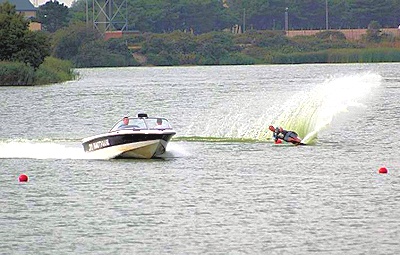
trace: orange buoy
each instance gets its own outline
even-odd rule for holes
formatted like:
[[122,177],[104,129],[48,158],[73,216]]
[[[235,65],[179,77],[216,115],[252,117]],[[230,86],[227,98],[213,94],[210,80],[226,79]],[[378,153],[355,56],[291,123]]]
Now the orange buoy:
[[19,177],[19,181],[22,182],[27,182],[28,180],[28,176],[24,174],[21,174]]
[[379,173],[382,174],[386,174],[388,171],[386,167],[380,167],[379,169]]

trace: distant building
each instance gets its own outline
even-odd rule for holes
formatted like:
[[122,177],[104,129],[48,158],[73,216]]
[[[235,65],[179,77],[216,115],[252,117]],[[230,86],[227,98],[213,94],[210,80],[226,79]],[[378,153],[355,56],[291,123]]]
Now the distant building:
[[35,8],[33,4],[28,0],[0,0],[0,4],[7,2],[8,2],[16,7],[16,12],[19,13],[23,14],[23,16],[27,19],[31,21],[29,27],[29,29],[33,31],[37,30],[41,30],[41,24],[37,22],[32,22],[32,19],[36,18],[37,8]]
[[28,0],[0,0],[0,4],[5,3],[3,2],[8,2],[11,4],[16,6],[16,9],[17,13],[22,13],[26,19],[37,17],[36,16],[37,8],[35,8],[33,4]]

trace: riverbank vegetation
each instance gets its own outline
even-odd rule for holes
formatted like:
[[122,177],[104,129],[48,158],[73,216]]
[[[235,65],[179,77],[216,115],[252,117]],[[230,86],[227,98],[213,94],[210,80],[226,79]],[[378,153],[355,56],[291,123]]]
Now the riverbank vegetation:
[[40,85],[56,83],[63,82],[70,80],[76,77],[76,74],[74,73],[72,63],[68,61],[65,61],[51,57],[46,57],[43,63],[36,69],[28,64],[22,62],[8,61],[0,61],[0,85],[7,86],[14,85],[21,86]]
[[[87,41],[83,40],[81,34],[97,34],[93,31],[89,32],[71,32],[59,31],[55,33],[60,43],[55,43],[53,54],[57,57],[70,60],[76,67],[119,66],[168,66],[191,65],[237,65],[270,64],[328,63],[355,63],[378,62],[400,62],[400,41],[377,30],[377,32],[370,40],[367,36],[376,32],[367,33],[361,41],[348,41],[340,31],[324,31],[311,36],[299,36],[288,38],[283,31],[264,31],[251,30],[241,34],[235,34],[225,31],[205,33],[197,35],[180,31],[159,34],[147,33],[131,35],[117,39],[110,39],[106,41],[100,38]],[[64,51],[70,53],[64,55]]]
[[286,37],[283,32],[265,31],[248,31],[247,33],[236,35],[228,33],[211,33],[198,36],[189,36],[181,33],[177,33],[143,36],[141,47],[137,52],[147,57],[148,63],[156,65],[213,64],[281,64],[304,63],[325,63],[382,62],[400,61],[400,48],[377,47],[378,44],[365,41],[359,42],[353,42],[347,41],[342,33],[333,31],[318,32],[315,36],[300,36],[292,38]]
[[[325,14],[326,7],[322,1],[310,0],[305,3],[297,1],[270,1],[266,0],[242,1],[231,0],[223,1],[212,0],[204,1],[183,1],[127,0],[127,7],[130,13],[135,14],[128,17],[128,30],[132,30],[121,38],[104,40],[99,31],[85,23],[86,1],[77,0],[69,10],[70,23],[52,33],[53,56],[71,61],[76,67],[127,66],[213,65],[320,63],[387,62],[399,61],[400,44],[398,37],[383,32],[382,27],[397,26],[396,14],[400,4],[400,0],[388,1],[384,4],[378,4],[374,1],[353,1],[349,0],[329,1],[329,30],[326,30]],[[290,12],[287,25],[289,29],[321,29],[320,33],[310,36],[287,37],[284,30],[285,24],[284,14]],[[357,41],[347,40],[344,34],[334,28],[359,28],[362,27],[369,28],[363,38]],[[51,12],[46,13],[43,8],[42,16],[48,13],[46,21],[51,20]],[[91,0],[88,0],[89,14],[92,10]]]
[[74,74],[72,71],[72,64],[65,60],[50,58],[50,48],[51,46],[48,35],[41,31],[31,31],[28,29],[29,21],[25,19],[22,15],[17,13],[15,7],[7,2],[0,4],[0,85],[34,85],[54,83],[69,80],[74,78]]

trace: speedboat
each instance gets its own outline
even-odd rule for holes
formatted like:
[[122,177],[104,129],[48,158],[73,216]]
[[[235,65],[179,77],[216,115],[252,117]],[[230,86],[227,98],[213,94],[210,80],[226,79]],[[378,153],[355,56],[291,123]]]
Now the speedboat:
[[85,152],[89,153],[95,156],[96,154],[100,157],[113,158],[137,158],[144,159],[157,158],[165,153],[167,145],[170,140],[176,133],[171,126],[168,120],[164,118],[149,117],[144,112],[135,117],[125,117],[117,122],[111,129],[109,132],[85,138],[81,141]]

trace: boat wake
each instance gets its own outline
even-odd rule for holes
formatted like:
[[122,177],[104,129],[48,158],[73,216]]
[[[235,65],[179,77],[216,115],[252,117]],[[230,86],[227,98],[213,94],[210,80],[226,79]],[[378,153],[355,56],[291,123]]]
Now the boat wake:
[[[191,153],[183,146],[179,143],[171,142],[169,142],[166,152],[162,155],[162,158],[183,158],[190,157],[191,155]],[[175,142],[175,139],[174,140]]]
[[[95,154],[85,153],[80,143],[75,143],[61,144],[57,142],[45,141],[31,141],[27,140],[23,141],[14,141],[0,141],[0,158],[22,158],[45,159],[88,159],[107,160],[113,157],[113,155],[101,154]],[[168,146],[165,157],[170,158],[183,157],[187,155],[185,151],[172,143],[171,142]]]
[[239,143],[243,142],[248,143],[255,142],[259,142],[259,140],[250,138],[244,138],[224,137],[211,137],[193,136],[178,136],[174,138],[175,141],[179,141],[198,142],[220,142]]
[[0,158],[24,158],[47,159],[87,159],[87,156],[84,152],[81,146],[65,145],[52,142],[28,141],[9,141],[5,142],[0,142]]

